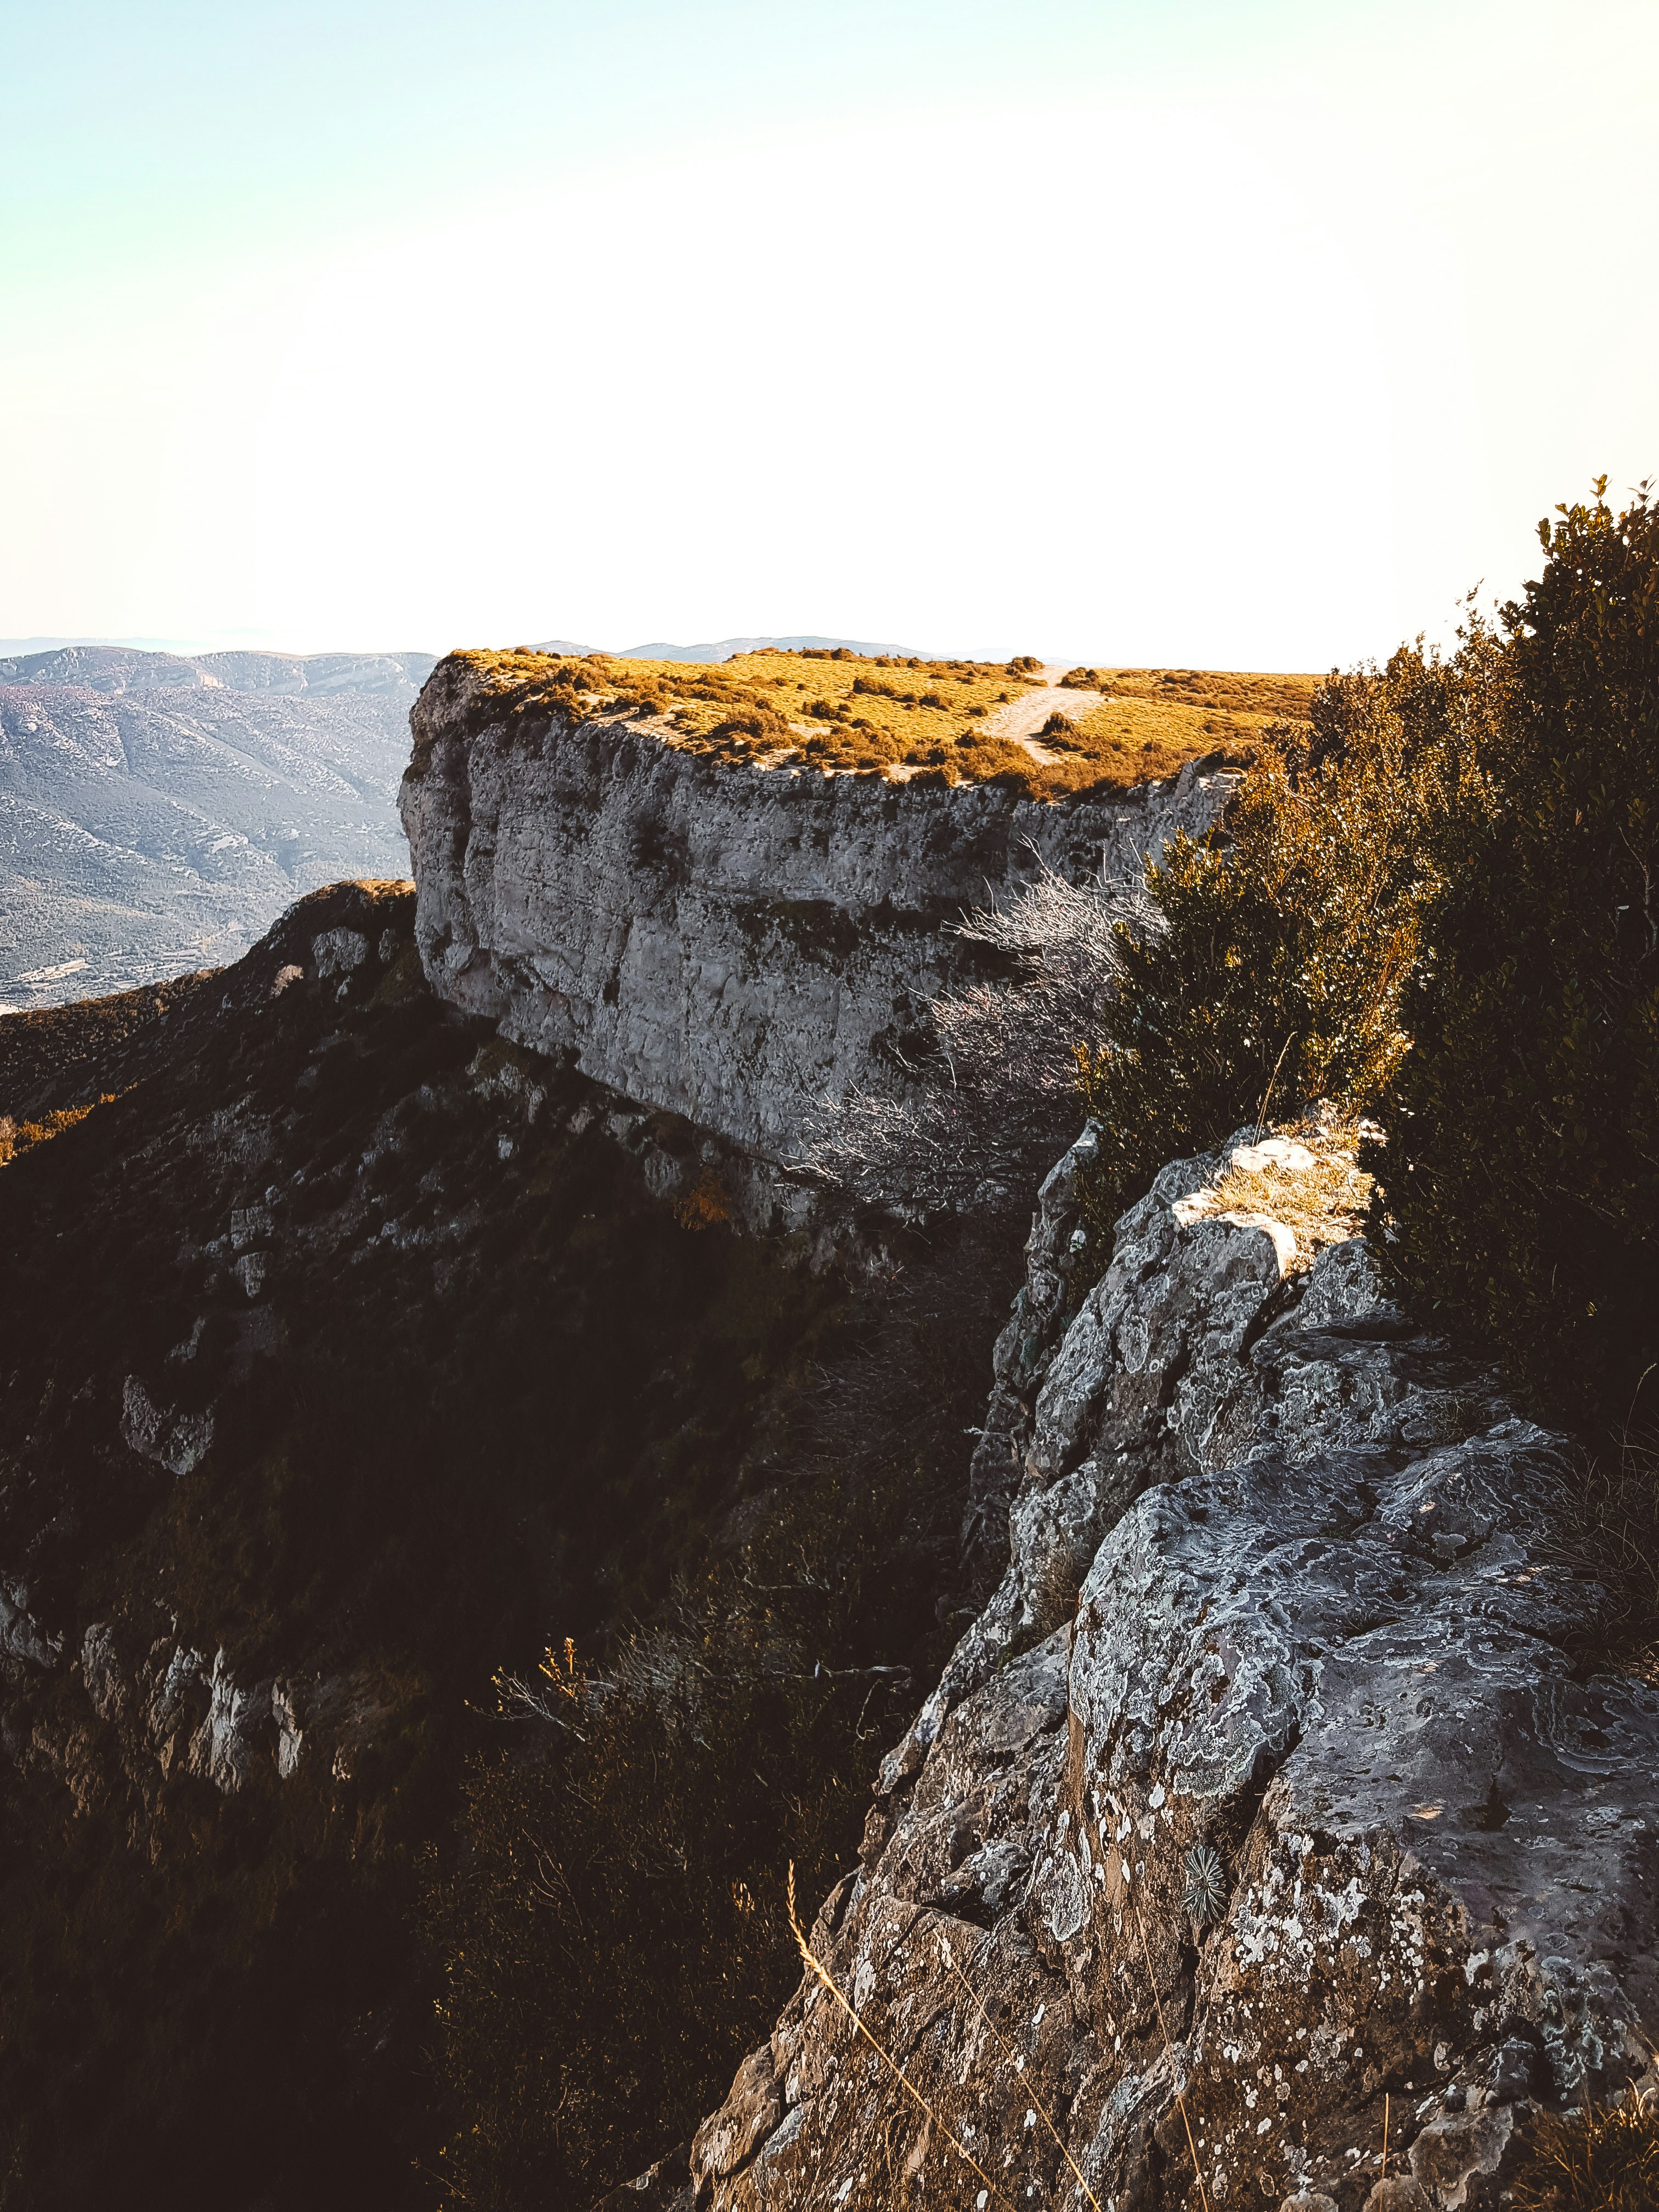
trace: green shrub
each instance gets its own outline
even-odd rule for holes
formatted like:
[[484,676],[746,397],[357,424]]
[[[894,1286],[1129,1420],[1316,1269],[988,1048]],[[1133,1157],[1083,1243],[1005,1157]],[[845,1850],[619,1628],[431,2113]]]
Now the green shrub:
[[1643,1374],[1659,1356],[1659,514],[1644,488],[1616,519],[1601,495],[1539,526],[1547,556],[1542,575],[1503,612],[1506,632],[1498,716],[1483,745],[1480,781],[1434,823],[1437,890],[1424,917],[1424,956],[1404,1001],[1403,1018],[1415,1042],[1386,1103],[1387,1143],[1376,1162],[1378,1218],[1392,1218],[1382,1249],[1390,1284],[1418,1313],[1493,1343],[1538,1409],[1555,1417],[1613,1427],[1627,1418]]
[[691,2132],[788,1994],[798,1972],[782,1904],[789,1856],[805,1861],[809,1895],[828,1891],[858,1826],[872,1759],[854,1733],[868,1683],[786,1679],[772,1655],[711,1647],[674,1650],[680,1678],[603,1689],[576,1675],[566,1695],[569,1729],[538,1764],[498,1754],[475,1761],[465,1788],[463,1860],[428,1887],[426,1922],[444,1960],[436,2054],[456,2117],[439,2160],[446,2203],[473,2212],[507,2212],[528,2202],[585,2204]]
[[1216,1143],[1239,1125],[1328,1096],[1366,1103],[1389,1080],[1407,1048],[1398,999],[1417,953],[1420,913],[1433,879],[1427,823],[1460,799],[1489,709],[1496,655],[1492,639],[1475,621],[1454,659],[1403,647],[1384,668],[1330,679],[1314,698],[1312,738],[1305,745],[1286,729],[1247,776],[1221,828],[1200,842],[1181,836],[1146,873],[1151,915],[1119,931],[1122,975],[1103,1018],[1103,1043],[1079,1053],[1083,1100],[1103,1127],[1100,1158],[1085,1202],[1103,1231],[1168,1160]]

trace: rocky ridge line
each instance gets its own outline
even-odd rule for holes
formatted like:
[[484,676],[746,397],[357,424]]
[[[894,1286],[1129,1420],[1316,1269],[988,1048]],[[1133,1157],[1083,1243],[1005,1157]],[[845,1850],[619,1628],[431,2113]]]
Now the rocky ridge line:
[[[1415,1329],[1379,1295],[1362,1241],[1226,1206],[1218,1185],[1241,1164],[1312,1174],[1341,1151],[1334,1130],[1175,1162],[1118,1224],[1110,1268],[1079,1303],[1066,1294],[1087,1133],[1044,1184],[1024,1288],[1000,1346],[988,1447],[1019,1458],[1008,1574],[884,1770],[859,1866],[823,1904],[812,1948],[936,2117],[928,2118],[821,1989],[806,1980],[679,2166],[658,2169],[641,2200],[716,2212],[989,2203],[1081,2208],[1072,2160],[1101,2208],[1197,2206],[1188,2121],[1210,2204],[1282,2203],[1295,2212],[1470,2212],[1499,2203],[1532,2111],[1611,2093],[1650,2066],[1659,1863],[1659,1689],[1586,1662],[1601,1593],[1558,1562],[1551,1540],[1565,1505],[1565,1441],[1515,1416],[1494,1376]],[[946,2126],[973,2152],[975,2172],[943,2138]],[[1392,2172],[1379,2175],[1388,2098]]]

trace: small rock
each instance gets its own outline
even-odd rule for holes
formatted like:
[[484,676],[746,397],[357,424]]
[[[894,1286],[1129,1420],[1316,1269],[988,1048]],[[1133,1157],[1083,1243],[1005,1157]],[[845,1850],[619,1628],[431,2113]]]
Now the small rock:
[[1491,2091],[1493,2100],[1507,2103],[1531,2094],[1534,2086],[1539,2055],[1534,2046],[1523,2038],[1513,2038],[1503,2044],[1493,2063]]
[[230,1218],[232,1246],[234,1250],[240,1252],[269,1237],[272,1231],[272,1217],[268,1205],[256,1203],[243,1208],[233,1208]]
[[1363,2212],[1434,2212],[1433,2201],[1416,2180],[1406,2176],[1392,2176],[1377,2183],[1364,2201]]
[[1437,2190],[1440,2203],[1449,2212],[1457,2212],[1465,2204],[1468,2183],[1478,2176],[1493,2173],[1498,2170],[1514,2130],[1513,2113],[1508,2106],[1497,2106],[1470,2115],[1430,2122],[1410,2147],[1412,2178],[1425,2188]]
[[115,1720],[125,1709],[128,1699],[128,1686],[119,1667],[112,1630],[107,1624],[92,1624],[86,1629],[82,1656],[83,1678],[90,1702],[100,1719]]
[[28,1610],[28,1592],[21,1582],[0,1582],[0,1653],[46,1668],[55,1666],[62,1649],[62,1637],[48,1638]]
[[769,2041],[750,2054],[739,2067],[725,2106],[699,2129],[692,2147],[690,2168],[696,2182],[710,2176],[723,2176],[742,2165],[758,2144],[776,2127],[783,2112],[771,2046]]
[[140,1379],[129,1375],[125,1382],[119,1433],[131,1449],[180,1476],[191,1473],[210,1449],[215,1428],[212,1407],[196,1414],[181,1414],[155,1404]]
[[362,932],[343,927],[322,933],[313,941],[312,952],[319,977],[325,980],[356,970],[368,960],[369,949],[367,938]]

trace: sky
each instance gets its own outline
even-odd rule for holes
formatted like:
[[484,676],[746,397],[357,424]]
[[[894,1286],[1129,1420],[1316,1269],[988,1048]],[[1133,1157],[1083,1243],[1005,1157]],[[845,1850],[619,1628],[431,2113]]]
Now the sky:
[[1612,497],[1659,469],[1659,303],[1650,235],[1659,195],[1659,13],[1650,0],[0,0],[0,637],[104,637],[311,650],[824,633],[991,658],[1018,652],[1098,663],[1322,670],[1449,632],[1463,593],[1506,598],[1537,568],[1536,520],[1607,471]]

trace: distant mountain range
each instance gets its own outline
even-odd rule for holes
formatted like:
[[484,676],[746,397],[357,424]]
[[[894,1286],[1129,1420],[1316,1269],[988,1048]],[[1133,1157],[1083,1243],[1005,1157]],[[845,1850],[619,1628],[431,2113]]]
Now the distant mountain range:
[[346,877],[402,878],[409,861],[394,799],[408,754],[407,712],[435,659],[427,653],[295,655],[241,650],[186,656],[122,647],[70,646],[0,658],[0,1010],[62,1003],[236,959],[301,893]]
[[[847,648],[860,654],[913,657],[915,648],[888,643],[877,643],[816,635],[735,637],[692,645],[651,642],[618,650],[614,657],[695,662],[719,662],[736,654],[765,649],[790,650]],[[543,641],[532,649],[551,653],[580,653],[592,649],[567,640]]]

